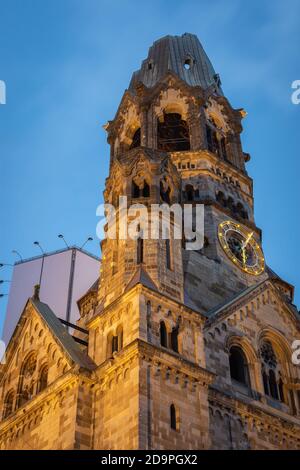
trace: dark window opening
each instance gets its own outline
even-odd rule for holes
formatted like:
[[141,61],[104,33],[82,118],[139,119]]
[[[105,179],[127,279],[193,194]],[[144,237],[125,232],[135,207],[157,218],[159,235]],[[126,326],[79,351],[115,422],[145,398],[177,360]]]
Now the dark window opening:
[[48,382],[48,366],[44,366],[41,371],[38,384],[37,391],[40,392],[47,388]]
[[290,390],[290,395],[291,411],[294,416],[295,414],[296,416],[297,412],[295,400],[294,394],[293,390]]
[[158,121],[158,149],[166,152],[181,151],[190,150],[190,145],[189,130],[186,121],[182,120],[180,114],[176,113],[168,113],[164,115],[164,121],[162,122]]
[[149,184],[145,181],[144,182],[143,187],[140,188],[133,180],[132,185],[132,197],[134,198],[145,197],[149,197],[150,195],[150,188]]
[[177,430],[177,418],[176,409],[173,403],[170,407],[170,425],[171,429],[176,430]]
[[226,141],[225,137],[222,137],[220,141],[220,145],[222,156],[225,161],[229,161],[227,153],[226,145]]
[[193,201],[194,199],[194,189],[192,185],[186,185],[185,188],[186,200],[189,201]]
[[167,339],[167,331],[166,326],[164,322],[165,321],[161,321],[160,324],[160,342],[161,346],[168,348]]
[[7,393],[4,403],[4,406],[2,418],[3,420],[5,419],[12,414],[13,410],[14,397],[14,393],[12,391]]
[[139,127],[134,134],[132,140],[132,142],[129,148],[130,149],[136,148],[141,146],[141,130]]
[[238,347],[235,346],[230,349],[230,355],[229,359],[230,365],[230,372],[231,378],[244,385],[247,386],[249,382],[248,377],[248,367],[246,359],[244,354],[242,350]]
[[227,205],[226,199],[224,193],[221,191],[219,191],[216,196],[216,198],[217,202],[218,202],[224,207],[228,206]]
[[171,270],[171,254],[170,243],[170,239],[166,239],[165,241],[166,249],[166,263],[167,269]]
[[270,370],[269,373],[269,389],[271,397],[277,400],[278,400],[278,393],[276,377],[274,370]]
[[138,198],[140,193],[140,191],[138,186],[133,180],[132,187],[132,197],[134,198]]
[[268,376],[265,371],[262,374],[264,390],[264,393],[267,395],[269,395],[269,383]]
[[147,182],[145,182],[144,185],[142,192],[143,197],[149,197],[150,195],[150,188]]
[[112,355],[114,352],[118,352],[118,336],[113,336],[112,339]]
[[206,133],[207,143],[207,147],[210,152],[219,154],[219,145],[216,132],[208,125],[206,125]]
[[284,395],[283,386],[283,382],[281,378],[280,379],[278,383],[278,389],[279,397],[280,401],[284,403],[285,402]]
[[141,234],[137,240],[137,264],[139,264],[143,263],[144,251],[144,241]]
[[165,203],[170,204],[170,190],[169,186],[166,190],[164,190],[164,186],[162,182],[160,182],[160,196],[163,202],[167,202]]
[[172,330],[171,335],[171,347],[173,351],[178,353],[178,331],[179,333],[178,327],[174,327]]

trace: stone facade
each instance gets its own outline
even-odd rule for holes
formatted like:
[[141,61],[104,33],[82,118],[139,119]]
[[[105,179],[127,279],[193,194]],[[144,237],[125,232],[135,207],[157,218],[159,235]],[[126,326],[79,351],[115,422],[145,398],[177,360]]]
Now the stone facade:
[[[241,147],[240,135],[245,111],[233,109],[223,94],[220,81],[196,36],[186,34],[181,37],[167,37],[155,42],[140,70],[134,74],[129,89],[125,92],[114,119],[105,126],[111,151],[109,172],[103,198],[115,208],[116,217],[113,227],[118,228],[124,219],[119,197],[126,196],[128,205],[144,204],[143,220],[147,220],[152,204],[204,204],[205,240],[203,248],[196,251],[187,250],[183,240],[156,238],[143,239],[140,226],[136,226],[137,238],[107,238],[102,241],[102,259],[100,278],[78,302],[81,315],[72,337],[49,307],[39,300],[38,292],[28,301],[7,350],[5,363],[0,370],[0,449],[300,449],[300,367],[292,363],[292,342],[300,337],[299,313],[293,304],[293,287],[267,268],[257,276],[248,273],[225,253],[218,238],[218,224],[230,219],[247,230],[257,245],[261,241],[261,232],[254,220],[253,184],[244,167],[250,157]],[[136,218],[133,212],[128,217],[125,227]],[[175,221],[171,217],[170,232],[176,231]]]

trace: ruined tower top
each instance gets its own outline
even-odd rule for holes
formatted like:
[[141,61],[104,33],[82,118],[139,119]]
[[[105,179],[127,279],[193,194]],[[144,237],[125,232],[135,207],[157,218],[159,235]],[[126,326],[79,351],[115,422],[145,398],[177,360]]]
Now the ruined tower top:
[[155,86],[157,82],[169,72],[173,72],[181,79],[191,86],[201,86],[204,90],[214,85],[216,94],[223,95],[219,75],[215,73],[214,69],[197,36],[189,33],[186,33],[181,36],[166,36],[154,42],[149,50],[148,57],[143,61],[140,69],[133,74],[129,88],[133,93],[135,90],[135,85],[140,81],[148,88]]

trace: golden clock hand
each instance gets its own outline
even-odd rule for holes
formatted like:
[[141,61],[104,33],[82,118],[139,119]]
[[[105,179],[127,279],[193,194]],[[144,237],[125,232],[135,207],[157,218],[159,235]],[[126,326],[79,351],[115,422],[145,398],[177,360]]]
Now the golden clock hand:
[[243,251],[248,244],[253,235],[253,232],[251,232],[248,236],[244,243],[242,245],[242,249]]
[[247,257],[246,253],[245,248],[242,248],[242,255],[243,263],[244,267],[246,265]]

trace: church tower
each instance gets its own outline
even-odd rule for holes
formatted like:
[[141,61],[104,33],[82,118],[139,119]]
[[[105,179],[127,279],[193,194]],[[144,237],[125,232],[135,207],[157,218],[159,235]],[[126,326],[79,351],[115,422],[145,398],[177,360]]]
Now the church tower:
[[185,250],[185,244],[175,240],[168,242],[143,240],[143,260],[139,254],[140,241],[106,240],[102,243],[103,261],[99,301],[109,302],[115,296],[120,295],[137,269],[145,269],[161,292],[184,302],[184,295],[199,309],[206,312],[264,276],[264,259],[260,248],[261,230],[255,225],[253,210],[253,183],[247,173],[245,164],[251,157],[242,150],[240,135],[242,128],[241,122],[246,113],[241,109],[233,109],[223,94],[220,77],[215,72],[197,37],[191,34],[185,34],[181,37],[167,36],[154,43],[140,69],[134,73],[128,89],[124,95],[114,120],[105,125],[111,149],[110,174],[106,182],[105,201],[116,206],[119,196],[126,196],[129,204],[176,204],[204,205],[204,247],[199,250]]

